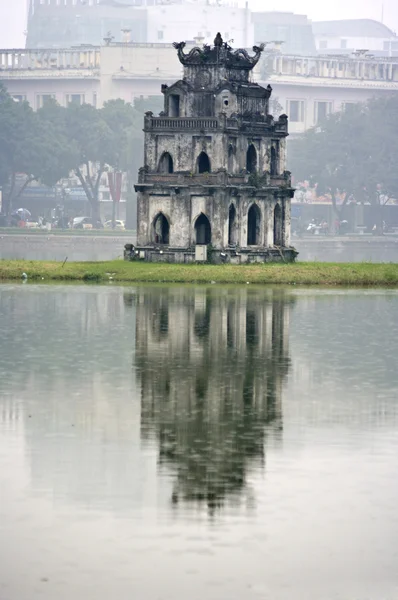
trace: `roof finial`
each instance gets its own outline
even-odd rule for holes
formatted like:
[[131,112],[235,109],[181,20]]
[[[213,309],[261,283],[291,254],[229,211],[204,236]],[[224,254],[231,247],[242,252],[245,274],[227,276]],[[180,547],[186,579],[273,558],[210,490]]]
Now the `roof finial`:
[[217,47],[221,48],[223,45],[223,39],[220,32],[218,32],[214,41],[214,46]]

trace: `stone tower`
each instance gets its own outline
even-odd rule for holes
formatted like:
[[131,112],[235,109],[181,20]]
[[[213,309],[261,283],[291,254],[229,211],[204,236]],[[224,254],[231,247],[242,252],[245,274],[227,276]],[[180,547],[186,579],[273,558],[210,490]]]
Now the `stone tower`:
[[138,235],[135,255],[148,261],[191,262],[198,260],[239,263],[293,260],[297,253],[290,246],[290,213],[293,191],[289,172],[285,171],[286,141],[289,122],[284,114],[276,122],[268,112],[271,87],[264,88],[251,81],[251,71],[260,59],[264,46],[254,47],[252,56],[244,49],[233,50],[217,33],[213,46],[195,47],[187,54],[184,42],[174,44],[184,68],[183,79],[170,86],[163,85],[164,111],[156,118],[150,111],[145,118],[145,148],[144,167],[140,169],[136,190],[138,194]]

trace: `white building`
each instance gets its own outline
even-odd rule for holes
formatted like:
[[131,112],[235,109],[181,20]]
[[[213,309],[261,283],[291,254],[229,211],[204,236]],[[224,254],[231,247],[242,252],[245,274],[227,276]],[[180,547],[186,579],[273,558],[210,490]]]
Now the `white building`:
[[347,54],[359,50],[366,50],[370,53],[380,56],[389,56],[398,55],[398,38],[394,32],[381,22],[369,19],[354,19],[352,20],[343,20],[316,22],[313,23],[313,30],[317,50],[321,53],[330,54]]

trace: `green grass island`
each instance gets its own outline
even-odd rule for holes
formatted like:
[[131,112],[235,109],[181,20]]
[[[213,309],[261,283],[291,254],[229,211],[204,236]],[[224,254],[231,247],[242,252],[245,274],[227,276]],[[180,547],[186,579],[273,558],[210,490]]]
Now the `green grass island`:
[[354,263],[318,263],[314,262],[286,264],[277,263],[240,265],[176,264],[133,262],[121,260],[98,262],[68,262],[15,260],[0,260],[0,280],[5,281],[26,280],[36,282],[63,282],[67,281],[104,283],[111,281],[123,283],[174,283],[205,284],[215,283],[220,284],[273,284],[316,286],[353,286],[388,287],[398,286],[398,264]]

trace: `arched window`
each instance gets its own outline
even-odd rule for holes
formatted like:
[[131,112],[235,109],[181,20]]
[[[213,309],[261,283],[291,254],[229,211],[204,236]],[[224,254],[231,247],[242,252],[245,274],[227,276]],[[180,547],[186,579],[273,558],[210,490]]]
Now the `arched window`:
[[197,160],[197,169],[198,173],[209,173],[211,172],[211,168],[210,161],[208,156],[205,152],[201,152]]
[[228,171],[229,173],[233,173],[234,171],[234,149],[232,145],[230,145],[228,151]]
[[282,210],[280,204],[276,204],[274,211],[274,246],[283,246],[283,231],[282,214]]
[[168,220],[163,213],[159,213],[155,219],[153,223],[153,231],[154,239],[153,241],[157,244],[169,244],[169,233],[170,229]]
[[231,204],[229,208],[229,219],[228,240],[228,244],[231,245],[236,245],[237,241],[236,236],[236,210],[233,204]]
[[164,152],[161,157],[159,163],[158,172],[163,173],[173,173],[173,161],[172,157],[169,152]]
[[210,223],[207,217],[202,213],[197,219],[195,223],[196,240],[196,244],[201,245],[206,245],[210,244],[211,240],[211,228]]
[[255,173],[257,170],[257,153],[255,148],[253,144],[250,144],[247,151],[246,166],[246,171],[249,173]]
[[271,176],[276,176],[278,173],[278,154],[277,149],[273,146],[272,145],[271,152],[271,157],[270,170]]
[[255,245],[260,245],[260,228],[261,214],[259,209],[257,205],[253,204],[249,210],[248,215],[247,243],[248,246]]

